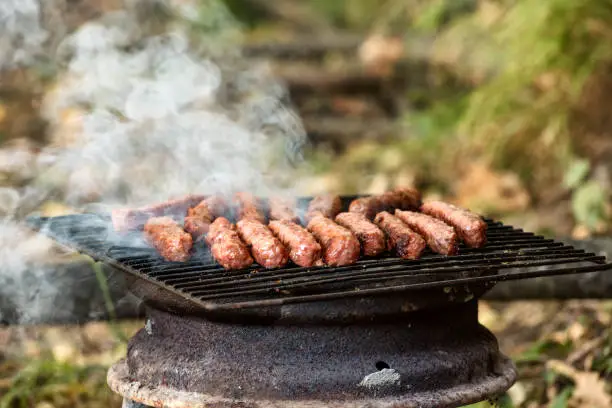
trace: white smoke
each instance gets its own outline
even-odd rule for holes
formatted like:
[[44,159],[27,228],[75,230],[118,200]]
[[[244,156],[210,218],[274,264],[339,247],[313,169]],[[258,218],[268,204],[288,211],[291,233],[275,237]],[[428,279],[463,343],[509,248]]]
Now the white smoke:
[[[40,266],[49,260],[53,248],[49,240],[40,235],[31,233],[15,222],[4,220],[0,222],[0,269],[0,322],[4,319],[18,320],[23,323],[27,323],[38,320],[42,317],[48,317],[48,313],[53,310],[57,299],[61,294],[62,289],[49,280],[50,268]],[[17,316],[3,316],[3,313],[17,314]]]
[[[36,308],[47,310],[53,305],[43,299],[52,299],[57,285],[46,285],[42,268],[32,269],[42,254],[48,252],[47,242],[20,232],[13,219],[25,204],[50,194],[75,208],[94,202],[109,206],[154,203],[185,194],[229,194],[240,190],[258,194],[291,194],[293,166],[301,161],[301,150],[307,138],[299,118],[288,105],[286,89],[271,76],[267,66],[243,59],[240,54],[240,27],[220,1],[129,0],[125,10],[105,14],[99,20],[88,22],[64,39],[52,53],[61,75],[43,103],[42,115],[49,122],[52,143],[41,153],[35,167],[37,176],[25,193],[2,192],[7,200],[2,209],[6,216],[0,228],[0,295],[10,289],[13,301],[23,310],[22,319],[28,320]],[[0,0],[0,68],[11,68],[30,63],[42,53],[49,35],[41,26],[41,5],[35,0]],[[161,31],[143,23],[142,4],[157,5],[176,18]]]
[[[46,101],[44,114],[51,124],[61,130],[62,110],[79,108],[81,128],[77,142],[56,152],[53,170],[67,175],[65,187],[68,203],[80,203],[95,193],[102,202],[121,202],[129,204],[158,201],[187,193],[222,194],[243,190],[264,194],[282,191],[283,180],[291,171],[286,155],[296,158],[305,140],[305,133],[295,114],[285,106],[285,89],[271,78],[263,67],[237,59],[236,46],[231,40],[225,43],[230,49],[226,52],[210,51],[211,47],[194,45],[186,26],[175,26],[171,32],[155,36],[142,35],[130,15],[124,13],[104,23],[94,22],[86,24],[64,42],[60,51],[71,56],[63,81]],[[217,3],[208,2],[207,17],[211,26],[223,25],[219,18],[229,18]],[[194,11],[189,9],[182,13],[194,18]],[[235,27],[233,19],[226,24]]]
[[39,0],[2,0],[0,3],[0,70],[13,68],[30,64],[44,52],[44,45],[49,37],[49,33],[41,25],[42,8]]

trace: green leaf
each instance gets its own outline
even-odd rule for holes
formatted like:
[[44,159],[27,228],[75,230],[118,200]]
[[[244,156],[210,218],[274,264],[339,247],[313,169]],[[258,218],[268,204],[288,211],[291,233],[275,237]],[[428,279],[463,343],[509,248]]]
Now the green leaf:
[[566,188],[574,189],[584,180],[588,173],[590,169],[590,164],[588,160],[584,159],[579,159],[571,163],[565,174],[564,178],[563,183]]
[[591,180],[580,186],[574,193],[572,197],[572,208],[573,214],[577,222],[585,226],[590,229],[594,229],[602,222],[606,220],[605,209],[606,193],[602,186],[596,182]]
[[440,26],[442,20],[447,10],[447,2],[444,0],[433,0],[429,6],[422,10],[420,14],[418,15],[414,24],[416,28],[431,30],[436,29]]
[[534,344],[533,346],[514,359],[519,363],[526,363],[540,360],[544,357],[564,357],[568,352],[572,346],[571,342],[561,343],[551,340],[544,340]]
[[571,398],[573,391],[573,387],[567,387],[562,390],[561,393],[556,396],[551,402],[549,406],[549,408],[567,408],[568,406],[569,399]]

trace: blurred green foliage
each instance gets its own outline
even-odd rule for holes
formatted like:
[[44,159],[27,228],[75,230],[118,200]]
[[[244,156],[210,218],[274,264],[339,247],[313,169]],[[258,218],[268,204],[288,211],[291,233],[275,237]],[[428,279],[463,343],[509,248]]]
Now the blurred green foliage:
[[[504,63],[499,65],[499,71],[491,80],[476,88],[472,95],[468,110],[461,122],[464,132],[485,143],[494,161],[501,166],[517,170],[524,178],[531,179],[534,168],[541,168],[544,160],[553,166],[566,165],[572,156],[572,145],[568,122],[569,113],[580,95],[585,82],[599,66],[612,60],[612,5],[609,1],[593,0],[578,2],[570,0],[550,0],[546,1],[505,1],[509,6],[499,21],[490,28],[492,39],[504,55]],[[538,86],[537,81],[549,79],[552,84]]]
[[[383,157],[388,150],[398,150],[404,157],[394,171],[409,166],[423,184],[450,191],[457,176],[458,164],[471,160],[484,160],[494,168],[514,172],[520,177],[537,204],[542,197],[558,195],[559,191],[569,191],[572,196],[570,206],[576,222],[594,231],[608,218],[605,207],[610,195],[600,183],[591,178],[591,168],[575,146],[583,136],[572,123],[577,106],[584,96],[586,82],[596,80],[595,73],[612,63],[612,3],[606,0],[545,0],[482,0],[389,0],[381,3],[348,1],[331,2],[310,0],[311,4],[336,24],[345,28],[403,35],[409,40],[416,33],[435,35],[434,46],[438,55],[457,55],[445,69],[472,82],[471,91],[458,90],[452,97],[436,89],[448,89],[448,83],[432,84],[423,92],[410,92],[405,96],[416,106],[424,107],[407,112],[403,118],[405,138],[377,148],[358,146],[349,153],[352,157],[339,159],[336,169],[341,169],[349,191],[356,182],[351,180],[380,169],[375,158],[368,158],[363,150]],[[586,109],[606,109],[601,106],[593,106]]]
[[75,406],[102,407],[114,406],[113,402],[117,403],[118,397],[111,392],[106,386],[106,375],[107,367],[94,365],[79,366],[72,363],[56,361],[52,356],[48,355],[40,358],[28,361],[21,369],[17,371],[11,379],[11,386],[0,398],[0,408],[21,408],[32,407],[41,401],[46,401],[57,407],[71,407]]

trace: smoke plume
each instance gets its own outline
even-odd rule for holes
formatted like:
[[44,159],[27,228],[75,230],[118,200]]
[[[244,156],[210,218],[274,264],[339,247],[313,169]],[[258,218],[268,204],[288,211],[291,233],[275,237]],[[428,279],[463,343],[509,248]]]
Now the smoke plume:
[[[0,5],[0,70],[27,66],[42,58],[53,62],[59,75],[44,101],[41,113],[50,126],[50,143],[37,158],[34,180],[26,189],[2,192],[8,203],[1,206],[5,216],[0,226],[0,288],[9,288],[25,319],[35,307],[48,308],[53,302],[36,302],[32,293],[46,293],[45,299],[53,299],[53,286],[41,283],[38,292],[24,289],[45,281],[42,266],[34,279],[26,278],[27,273],[50,249],[36,237],[18,233],[17,214],[48,197],[63,201],[73,208],[95,203],[110,207],[154,203],[186,194],[230,194],[239,190],[262,195],[292,195],[292,173],[302,160],[301,151],[307,139],[301,122],[290,106],[286,90],[270,73],[266,65],[243,58],[240,51],[241,27],[220,1],[126,0],[124,9],[106,13],[58,40],[65,27],[42,27],[43,15],[51,3],[32,0],[1,0]],[[5,246],[17,234],[20,242]]]

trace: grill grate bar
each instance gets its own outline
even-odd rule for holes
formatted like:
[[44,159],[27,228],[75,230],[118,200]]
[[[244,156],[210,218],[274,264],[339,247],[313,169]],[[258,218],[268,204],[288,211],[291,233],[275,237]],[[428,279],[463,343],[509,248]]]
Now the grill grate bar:
[[380,258],[359,260],[355,265],[334,268],[328,267],[303,268],[292,264],[285,268],[274,270],[266,270],[257,265],[238,271],[225,271],[216,263],[203,243],[196,243],[194,256],[186,263],[169,263],[160,258],[156,251],[146,245],[140,232],[118,237],[109,226],[109,217],[90,215],[73,215],[47,219],[37,218],[29,224],[67,247],[80,251],[125,272],[162,288],[161,294],[165,293],[188,300],[196,307],[206,310],[249,308],[362,296],[373,296],[387,293],[453,286],[482,282],[490,282],[605,270],[612,269],[603,257],[488,219],[488,243],[484,248],[474,249],[460,245],[460,255],[448,257],[426,251],[421,260],[407,261],[389,255]]
[[[433,269],[429,269],[425,271],[408,271],[402,270],[395,272],[382,272],[377,274],[373,274],[369,272],[361,274],[350,274],[343,276],[334,276],[326,278],[295,280],[290,280],[286,283],[281,280],[275,285],[271,285],[267,283],[249,285],[245,285],[237,288],[200,290],[191,288],[188,292],[193,295],[205,300],[222,298],[236,293],[251,294],[267,293],[271,290],[285,290],[323,285],[330,283],[334,284],[348,281],[360,283],[377,282],[383,279],[395,279],[408,277],[412,277],[418,274],[420,278],[436,276],[441,280],[450,279],[455,279],[456,276],[449,277],[444,275],[465,273],[466,272],[473,272],[474,268],[465,267],[454,270],[450,270],[442,267],[440,271]],[[576,258],[559,258],[555,260],[535,261],[528,263],[504,263],[492,264],[484,268],[479,268],[478,274],[483,273],[495,272],[502,269],[519,268],[528,268],[542,266],[546,266],[576,262]],[[582,260],[588,262],[602,262],[602,257],[593,256]]]
[[[253,283],[282,280],[324,275],[326,276],[339,273],[344,277],[351,276],[361,276],[365,274],[375,274],[379,277],[382,270],[386,272],[397,270],[414,273],[427,273],[432,270],[441,269],[441,273],[448,272],[457,272],[449,268],[464,268],[488,264],[495,265],[506,262],[533,261],[541,259],[541,255],[522,255],[518,254],[510,256],[503,254],[497,254],[493,257],[485,257],[481,255],[476,255],[469,257],[472,259],[446,261],[442,257],[431,260],[439,262],[423,263],[419,263],[412,265],[400,262],[396,262],[380,265],[375,269],[371,268],[360,271],[348,273],[358,268],[348,266],[326,271],[309,270],[303,267],[301,272],[280,273],[272,271],[264,271],[257,273],[245,274],[238,278],[234,277],[212,277],[207,279],[205,274],[199,280],[194,280],[192,276],[188,277],[166,278],[155,275],[155,277],[180,289],[201,288],[219,288],[227,286],[234,286],[243,280]],[[578,251],[566,255],[563,251],[558,254],[565,259],[583,257],[583,252]]]
[[206,310],[230,310],[291,304],[309,302],[334,300],[343,298],[373,296],[386,294],[407,292],[422,289],[442,288],[451,286],[455,287],[472,283],[498,282],[533,278],[540,277],[587,273],[612,269],[612,264],[606,264],[608,268],[602,269],[601,265],[595,265],[591,266],[563,268],[552,270],[539,271],[536,273],[529,271],[503,275],[470,277],[466,278],[459,278],[452,280],[437,281],[402,285],[391,285],[374,288],[366,288],[358,290],[331,292],[305,295],[301,296],[281,297],[276,298],[252,301],[240,301],[229,304],[217,303],[205,303]]
[[[211,269],[219,267],[216,264],[204,265],[200,262],[192,260],[185,263],[175,264],[165,262],[158,257],[154,251],[150,250],[148,255],[144,255],[128,257],[121,257],[113,255],[113,247],[109,251],[110,255],[126,265],[133,266],[141,266],[147,264],[151,266],[156,263],[163,266],[163,273],[175,271],[185,272],[190,268]],[[520,247],[522,248],[528,246],[534,248],[546,246],[551,247],[558,247],[564,245],[551,240],[531,238],[505,244],[492,242],[485,249],[473,249],[462,246],[459,257],[472,253],[480,254],[484,252],[490,252],[509,249],[509,248]],[[384,259],[362,260],[358,264],[379,264],[385,261],[385,257]],[[259,266],[253,266],[249,270],[257,270]],[[399,261],[395,258],[395,262],[406,262],[404,261]],[[239,274],[244,271],[238,271]]]

